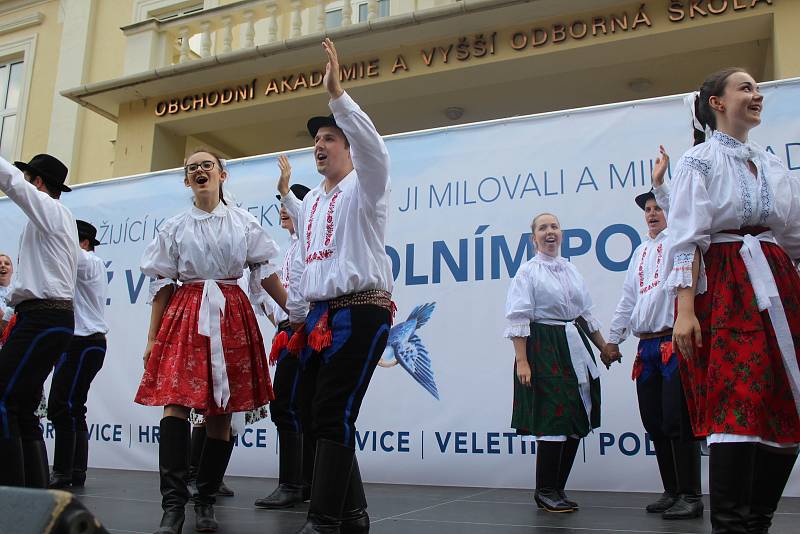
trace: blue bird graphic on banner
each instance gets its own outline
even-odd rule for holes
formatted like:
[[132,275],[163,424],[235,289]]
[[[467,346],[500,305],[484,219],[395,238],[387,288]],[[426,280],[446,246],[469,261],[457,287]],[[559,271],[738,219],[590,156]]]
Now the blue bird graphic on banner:
[[435,302],[416,306],[409,315],[407,320],[392,327],[389,333],[387,344],[379,363],[382,367],[392,367],[398,364],[410,374],[412,378],[435,398],[439,401],[439,396],[433,372],[429,353],[416,331],[427,323],[435,308]]

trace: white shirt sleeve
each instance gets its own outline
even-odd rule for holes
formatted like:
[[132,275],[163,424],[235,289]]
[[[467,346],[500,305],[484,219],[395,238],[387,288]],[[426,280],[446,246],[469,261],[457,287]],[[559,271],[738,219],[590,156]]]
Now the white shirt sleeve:
[[262,287],[260,283],[278,271],[277,259],[280,253],[280,247],[258,223],[254,217],[249,216],[246,225],[246,238],[247,248],[246,261],[250,270],[249,287],[250,301],[257,304],[260,300],[259,291]]
[[659,208],[660,206],[667,218],[669,214],[670,202],[670,188],[666,181],[660,186],[653,188],[654,195]]
[[285,207],[296,231],[299,234],[302,223],[301,219],[303,202],[297,198],[290,189],[289,193],[281,198],[281,203],[283,207]]
[[[0,156],[0,189],[13,201],[18,205],[28,218],[40,231],[47,232],[61,231],[63,220],[60,213],[59,201],[40,191],[30,183],[25,180],[23,172]],[[74,232],[77,236],[77,226]]]
[[86,281],[94,280],[96,278],[105,270],[102,260],[82,249],[79,252],[77,268],[77,276],[79,280]]
[[[776,198],[776,210],[787,211],[785,216],[781,212],[783,227],[779,229],[774,229],[775,236],[778,243],[795,263],[800,257],[800,176],[791,173],[791,171],[785,170],[785,175],[775,183],[774,197]],[[782,207],[784,202],[788,203],[788,208]]]
[[[669,237],[671,244],[667,268],[670,269],[666,282],[667,291],[674,292],[677,288],[692,287],[692,268],[696,247],[703,253],[709,248],[711,242],[712,206],[707,189],[706,181],[710,173],[710,161],[684,155],[678,163],[676,174],[673,180],[673,189],[669,199],[671,204],[668,219]],[[700,273],[695,291],[699,294],[706,291],[706,281],[704,267],[701,262]]]
[[178,251],[177,244],[171,231],[175,226],[168,224],[161,229],[157,235],[145,249],[143,253],[140,265],[141,272],[151,278],[147,303],[152,303],[153,299],[160,290],[169,285],[173,285],[178,279]]
[[508,324],[504,333],[504,338],[527,337],[530,335],[530,324],[534,319],[534,302],[532,289],[528,274],[528,269],[523,268],[518,271],[512,280],[508,291],[506,303],[506,317]]
[[363,112],[356,102],[345,92],[339,97],[330,101],[329,106],[332,111],[337,124],[342,130],[349,141],[352,161],[357,174],[360,189],[367,196],[365,206],[373,206],[388,192],[390,162],[388,151],[383,140],[367,114]]
[[290,323],[300,323],[304,322],[310,305],[305,301],[300,291],[300,281],[305,269],[305,255],[306,257],[304,238],[300,235],[296,252],[289,263],[290,280],[294,280],[289,285],[287,292],[287,308]]
[[627,271],[622,290],[622,295],[618,303],[613,316],[610,327],[608,342],[614,344],[618,344],[624,341],[627,337],[629,333],[629,327],[632,313],[636,304],[637,296],[635,281],[635,276],[636,266],[641,253],[640,247],[631,258],[631,262]]

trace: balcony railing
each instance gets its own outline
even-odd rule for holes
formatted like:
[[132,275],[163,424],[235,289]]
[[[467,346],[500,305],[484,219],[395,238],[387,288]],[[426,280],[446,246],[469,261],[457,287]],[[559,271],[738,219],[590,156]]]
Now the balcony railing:
[[165,20],[150,19],[122,27],[127,39],[125,74],[132,74],[262,45],[328,30],[334,27],[368,23],[382,17],[389,17],[427,8],[459,3],[460,0],[243,0]]

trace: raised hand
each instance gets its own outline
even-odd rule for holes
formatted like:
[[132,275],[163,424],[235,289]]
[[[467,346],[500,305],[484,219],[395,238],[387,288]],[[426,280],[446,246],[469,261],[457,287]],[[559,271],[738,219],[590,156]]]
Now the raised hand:
[[287,195],[290,190],[289,183],[291,175],[291,166],[288,159],[285,155],[280,155],[278,158],[278,165],[280,169],[280,176],[278,180],[277,187],[279,193],[282,197]]
[[666,172],[669,166],[669,157],[663,145],[659,145],[659,157],[656,159],[652,174],[652,183],[653,187],[659,187],[663,185]]
[[339,72],[340,72],[338,56],[335,46],[330,38],[326,38],[323,42],[322,45],[328,57],[328,63],[326,64],[325,73],[323,80],[323,84],[332,99],[336,99],[342,95],[344,91],[339,80]]

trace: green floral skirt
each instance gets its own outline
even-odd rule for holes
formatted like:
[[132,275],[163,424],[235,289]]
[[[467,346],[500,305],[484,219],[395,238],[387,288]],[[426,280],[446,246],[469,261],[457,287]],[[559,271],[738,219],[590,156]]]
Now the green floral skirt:
[[[564,327],[531,323],[531,334],[527,340],[527,358],[532,372],[531,387],[520,385],[514,365],[514,396],[511,427],[520,435],[575,435],[583,438],[593,429],[599,427],[601,399],[599,379],[591,379],[590,388],[592,405],[590,418],[588,418],[580,393],[577,379],[573,368]],[[580,336],[594,359],[587,336],[579,327]]]

